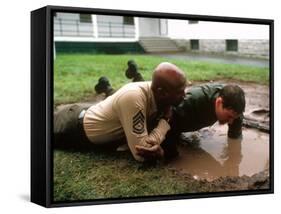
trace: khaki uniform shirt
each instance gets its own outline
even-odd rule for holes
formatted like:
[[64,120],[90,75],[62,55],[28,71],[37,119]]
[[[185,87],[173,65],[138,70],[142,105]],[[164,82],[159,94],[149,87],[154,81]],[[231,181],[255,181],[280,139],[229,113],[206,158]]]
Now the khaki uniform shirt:
[[160,144],[165,138],[166,133],[170,129],[170,125],[164,119],[160,119],[158,124],[149,134],[147,130],[147,119],[157,112],[155,100],[151,88],[151,82],[137,82],[135,83],[130,83],[124,86],[115,93],[103,101],[89,108],[86,112],[83,122],[85,133],[90,141],[97,144],[117,140],[126,137],[128,145],[135,159],[142,161],[142,157],[136,155],[135,145],[139,145],[150,146],[146,142],[151,142],[154,144]]

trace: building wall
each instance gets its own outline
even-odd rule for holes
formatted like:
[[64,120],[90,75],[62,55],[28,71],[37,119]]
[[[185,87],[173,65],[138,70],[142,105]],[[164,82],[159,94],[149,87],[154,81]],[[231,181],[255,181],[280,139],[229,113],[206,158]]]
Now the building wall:
[[251,56],[255,56],[257,55],[262,57],[269,58],[269,41],[267,40],[239,40],[239,53],[244,54]]
[[57,13],[56,17],[54,17],[54,36],[76,37],[92,37],[93,35],[93,23],[84,23],[80,21],[80,17],[79,14],[69,13]]
[[[134,23],[132,24],[124,24],[123,16],[114,16],[96,15],[96,24],[93,20],[87,23],[81,22],[79,14],[71,13],[57,13],[54,19],[54,36],[59,37],[94,37],[98,36],[98,38],[135,38],[135,27]],[[96,34],[94,34],[95,25],[97,25],[97,30]]]
[[249,57],[265,58],[268,59],[269,57],[269,40],[265,39],[242,39],[238,40],[238,51],[227,51],[226,48],[226,40],[222,39],[199,39],[199,50],[191,50],[190,41],[191,40],[175,39],[176,43],[181,47],[185,47],[186,52],[210,53],[219,54],[233,55]]
[[139,18],[139,36],[142,37],[155,37],[160,36],[160,23],[159,19],[151,18]]
[[170,19],[168,22],[169,32],[168,36],[175,39],[240,39],[269,39],[269,25],[252,24],[236,23],[217,22],[205,21],[200,21],[200,19],[198,23],[193,24],[186,20]]
[[136,40],[140,37],[160,37],[167,36],[169,31],[168,26],[168,19],[146,18],[133,18],[133,22],[129,23],[124,21],[125,17],[123,16],[96,15],[92,15],[91,22],[86,23],[80,21],[80,14],[74,13],[57,13],[54,19],[54,36],[60,40],[67,39],[67,42],[72,37],[75,42],[79,38],[83,37],[92,41],[93,37],[98,40],[103,38],[105,42],[108,39],[132,39]]
[[137,42],[75,42],[67,41],[69,42],[61,41],[56,41],[55,43],[55,47],[56,53],[81,53],[102,54],[124,54],[139,53],[143,53],[145,52],[141,45]]
[[160,19],[160,35],[163,36],[167,36],[168,34],[168,20],[166,19]]
[[183,39],[173,39],[173,40],[179,48],[183,51],[191,50],[190,49],[190,44],[189,40]]
[[134,38],[135,36],[135,25],[133,24],[124,24],[123,16],[113,16],[97,15],[98,33],[99,38]]
[[207,40],[199,40],[199,51],[207,52],[222,53],[226,52],[226,49],[225,40],[221,40],[217,39],[209,40],[205,39]]

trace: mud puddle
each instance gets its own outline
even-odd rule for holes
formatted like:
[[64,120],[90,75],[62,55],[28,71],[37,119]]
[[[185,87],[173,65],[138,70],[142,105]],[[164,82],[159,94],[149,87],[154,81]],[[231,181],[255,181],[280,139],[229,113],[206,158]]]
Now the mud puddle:
[[197,132],[183,134],[182,138],[183,140],[179,147],[180,156],[169,164],[170,167],[192,175],[196,179],[206,179],[210,181],[220,177],[231,176],[241,176],[245,175],[250,176],[265,170],[269,168],[269,135],[255,129],[243,128],[243,139],[231,139],[227,137],[227,132],[228,126],[216,124],[209,128],[205,128]]

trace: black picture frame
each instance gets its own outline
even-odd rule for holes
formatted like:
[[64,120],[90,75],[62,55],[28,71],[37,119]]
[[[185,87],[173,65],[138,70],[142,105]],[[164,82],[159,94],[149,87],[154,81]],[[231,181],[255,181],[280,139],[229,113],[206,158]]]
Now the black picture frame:
[[[274,21],[267,19],[256,19],[233,17],[209,16],[200,15],[182,14],[163,13],[153,12],[116,10],[88,8],[53,6],[47,6],[31,12],[31,202],[47,207],[56,207],[86,205],[137,202],[198,198],[262,194],[274,193],[274,108],[274,89]],[[106,15],[138,16],[143,17],[158,18],[181,19],[195,21],[200,20],[204,21],[225,22],[231,22],[268,25],[270,29],[270,57],[269,62],[270,76],[269,80],[270,84],[270,142],[270,188],[265,190],[247,190],[247,191],[199,193],[175,195],[138,197],[109,199],[101,199],[84,201],[54,202],[52,198],[53,178],[53,165],[52,142],[53,138],[52,134],[53,126],[52,124],[54,87],[53,77],[54,63],[53,59],[54,51],[53,43],[54,43],[53,32],[53,15],[57,12],[70,12],[84,14],[92,13]]]

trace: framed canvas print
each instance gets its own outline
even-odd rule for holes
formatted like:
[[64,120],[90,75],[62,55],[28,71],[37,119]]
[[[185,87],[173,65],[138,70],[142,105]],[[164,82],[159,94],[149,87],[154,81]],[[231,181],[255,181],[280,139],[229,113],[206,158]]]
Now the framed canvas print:
[[31,11],[31,201],[46,207],[51,207],[144,201],[166,200],[273,193],[273,75],[274,21],[264,19],[227,17],[148,12],[51,6]]

